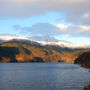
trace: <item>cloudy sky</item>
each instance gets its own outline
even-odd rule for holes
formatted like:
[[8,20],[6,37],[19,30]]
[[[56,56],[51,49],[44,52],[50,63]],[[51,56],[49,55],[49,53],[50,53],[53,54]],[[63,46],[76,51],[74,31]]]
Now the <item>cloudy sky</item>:
[[0,0],[0,34],[5,34],[9,33],[10,34],[14,34],[27,37],[38,36],[50,36],[55,38],[61,40],[69,41],[75,43],[79,43],[90,44],[90,0]]

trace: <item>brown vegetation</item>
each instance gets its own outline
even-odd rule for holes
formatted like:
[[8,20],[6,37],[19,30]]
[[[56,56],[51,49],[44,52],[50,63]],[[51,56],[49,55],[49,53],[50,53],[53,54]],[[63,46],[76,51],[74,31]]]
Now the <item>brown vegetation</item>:
[[79,64],[84,67],[89,68],[90,68],[90,50],[89,52],[85,52],[78,57],[75,61],[74,63],[77,64]]
[[22,42],[18,42],[17,41],[13,42],[9,42],[3,43],[0,47],[0,62],[74,62],[74,61],[78,56],[79,55],[83,52],[87,51],[89,49],[85,50],[87,49],[83,50],[74,50],[70,51],[67,49],[63,49],[59,47],[49,47],[51,46],[47,47],[49,46],[44,47],[46,46],[41,46],[37,44],[33,45],[29,43]]

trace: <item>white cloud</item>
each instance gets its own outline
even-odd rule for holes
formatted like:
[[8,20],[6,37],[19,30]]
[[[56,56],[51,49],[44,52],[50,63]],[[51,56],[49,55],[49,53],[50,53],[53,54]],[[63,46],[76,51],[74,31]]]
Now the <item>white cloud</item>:
[[27,18],[31,16],[35,16],[44,14],[48,12],[58,12],[58,13],[62,12],[66,12],[67,14],[67,21],[73,21],[77,19],[79,17],[84,13],[90,12],[90,0],[0,0],[0,17],[11,18]]
[[27,36],[29,32],[31,35],[39,36],[37,35],[42,35],[46,36],[44,35],[48,36],[46,35],[50,36],[54,36],[58,34],[58,35],[62,33],[61,31],[60,33],[60,28],[59,28],[52,24],[48,23],[39,23],[35,24],[30,27],[22,27],[18,25],[13,26],[13,27],[16,31],[17,27],[17,26],[21,28],[17,28],[24,34],[27,34]]
[[80,25],[79,28],[80,28],[79,32],[83,32],[90,31],[90,26],[82,25]]
[[70,37],[90,37],[90,26],[86,25],[73,25],[63,34],[67,34],[68,35],[69,33]]
[[70,25],[58,24],[56,24],[56,27],[60,28],[60,30],[64,31],[68,29],[70,26]]
[[44,36],[42,35],[47,36],[47,35],[50,36],[59,36],[64,35],[66,37],[90,37],[90,26],[88,25],[71,25],[57,24],[56,25],[48,23],[39,23],[35,24],[30,27],[23,27],[17,25],[16,26],[15,28],[15,26],[13,27],[16,31],[17,27],[18,26],[18,27],[21,33],[22,32],[24,34],[30,35],[28,34],[36,36],[40,35]]
[[71,35],[70,34],[66,34],[66,36],[68,39]]
[[84,18],[88,18],[90,16],[88,15],[90,14],[86,13],[81,17]]

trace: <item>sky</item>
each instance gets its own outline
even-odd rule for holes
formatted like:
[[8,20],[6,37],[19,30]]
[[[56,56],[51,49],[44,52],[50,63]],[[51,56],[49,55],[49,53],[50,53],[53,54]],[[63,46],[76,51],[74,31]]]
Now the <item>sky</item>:
[[21,36],[27,37],[40,36],[50,36],[57,39],[62,40],[68,41],[74,43],[80,43],[90,45],[90,0],[0,0],[0,34],[15,34]]

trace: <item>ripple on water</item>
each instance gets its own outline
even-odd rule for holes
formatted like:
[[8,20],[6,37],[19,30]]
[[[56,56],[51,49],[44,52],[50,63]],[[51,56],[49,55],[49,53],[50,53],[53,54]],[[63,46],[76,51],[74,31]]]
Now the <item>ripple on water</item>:
[[0,90],[83,90],[83,87],[88,85],[90,82],[90,73],[88,69],[83,68],[78,65],[75,65],[71,63],[5,63],[7,64],[0,63]]

